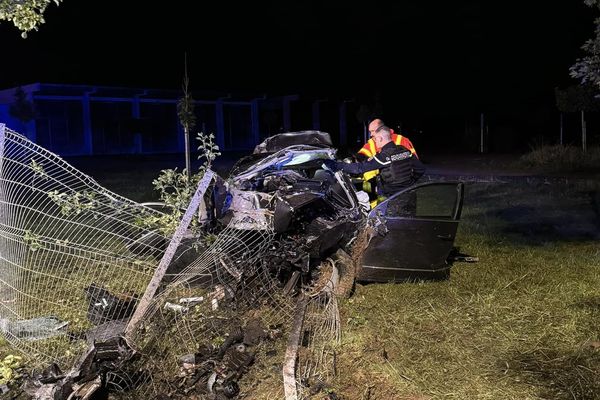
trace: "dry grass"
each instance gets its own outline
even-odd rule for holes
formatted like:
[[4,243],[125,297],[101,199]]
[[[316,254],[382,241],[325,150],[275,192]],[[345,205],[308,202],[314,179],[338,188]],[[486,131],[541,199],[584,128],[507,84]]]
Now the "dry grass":
[[554,145],[550,146],[542,146],[535,148],[529,153],[521,157],[520,164],[525,167],[532,168],[545,172],[560,172],[587,171],[591,172],[600,171],[600,146],[590,147],[584,153],[580,147],[571,146]]

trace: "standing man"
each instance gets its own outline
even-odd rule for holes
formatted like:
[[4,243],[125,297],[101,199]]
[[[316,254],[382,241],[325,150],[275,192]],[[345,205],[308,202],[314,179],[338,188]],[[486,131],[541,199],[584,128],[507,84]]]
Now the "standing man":
[[378,179],[378,194],[387,197],[401,190],[414,184],[425,172],[425,168],[415,154],[405,147],[397,144],[392,141],[392,134],[389,127],[382,125],[372,131],[372,139],[379,150],[372,158],[366,161],[355,163],[348,163],[331,160],[325,160],[324,163],[327,168],[334,171],[341,170],[350,174],[356,175],[375,170],[381,170]]

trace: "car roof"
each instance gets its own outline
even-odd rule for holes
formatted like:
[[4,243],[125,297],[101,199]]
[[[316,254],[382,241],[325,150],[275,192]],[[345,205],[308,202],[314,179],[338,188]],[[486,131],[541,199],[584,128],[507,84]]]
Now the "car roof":
[[328,147],[334,147],[329,133],[315,130],[305,130],[307,131],[302,131],[282,133],[267,138],[260,144],[255,147],[253,154],[272,153],[294,145],[306,145]]

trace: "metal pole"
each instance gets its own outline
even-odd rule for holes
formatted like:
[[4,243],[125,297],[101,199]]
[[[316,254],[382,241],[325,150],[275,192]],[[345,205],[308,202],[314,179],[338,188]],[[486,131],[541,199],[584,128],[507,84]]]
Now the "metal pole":
[[5,125],[4,123],[0,123],[0,161],[2,161],[3,155],[5,135]]
[[586,152],[587,143],[587,133],[585,117],[584,111],[582,109],[581,114],[582,136],[582,148],[583,152]]
[[296,374],[299,347],[302,339],[302,329],[307,306],[307,300],[302,294],[298,299],[296,305],[295,314],[291,330],[286,349],[282,371],[283,375],[285,400],[298,400],[297,381]]
[[480,153],[483,154],[484,152],[484,115],[485,114],[481,113],[480,118]]
[[202,198],[214,176],[214,171],[207,170],[199,184],[197,189],[191,201],[160,262],[138,305],[125,330],[125,338],[129,341],[132,335],[137,329],[141,321],[151,304],[152,300],[165,273],[174,256],[177,249],[190,223],[193,216],[199,205]]
[[0,123],[0,175],[1,175],[3,167],[4,154],[5,144],[5,125],[4,123]]
[[562,147],[563,143],[563,114],[561,111],[560,116],[560,132],[559,143]]

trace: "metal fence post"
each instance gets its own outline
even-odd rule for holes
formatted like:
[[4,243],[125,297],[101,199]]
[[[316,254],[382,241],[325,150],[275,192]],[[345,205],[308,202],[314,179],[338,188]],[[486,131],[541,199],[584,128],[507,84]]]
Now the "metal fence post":
[[145,292],[138,305],[125,330],[124,336],[129,341],[132,335],[137,329],[141,321],[148,309],[161,281],[165,274],[168,266],[171,262],[180,243],[202,198],[214,176],[214,172],[210,170],[206,170],[191,201],[162,258],[154,273],[153,277],[147,287]]

